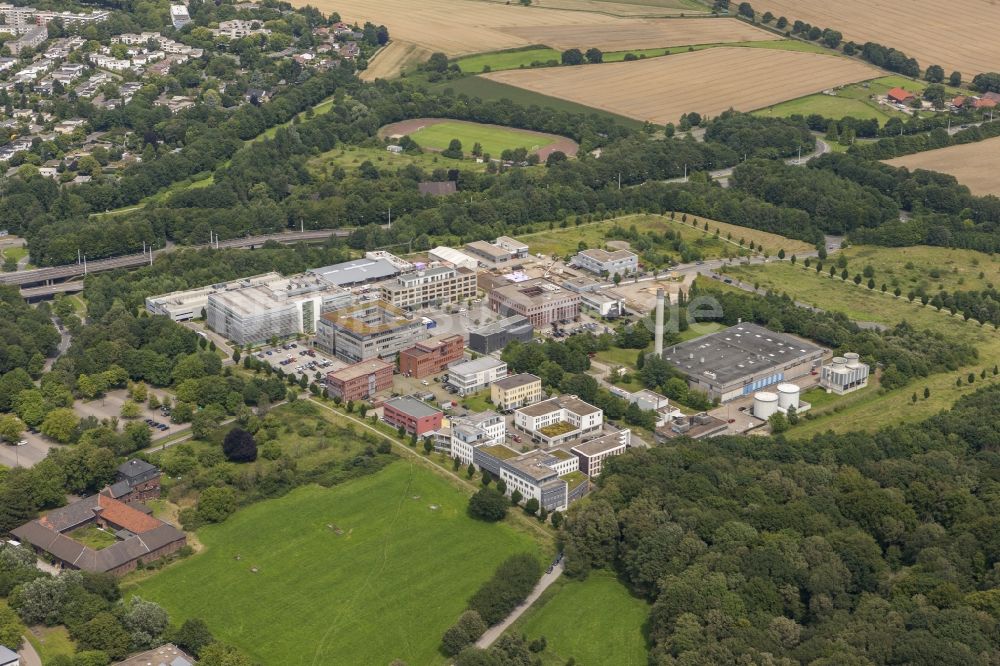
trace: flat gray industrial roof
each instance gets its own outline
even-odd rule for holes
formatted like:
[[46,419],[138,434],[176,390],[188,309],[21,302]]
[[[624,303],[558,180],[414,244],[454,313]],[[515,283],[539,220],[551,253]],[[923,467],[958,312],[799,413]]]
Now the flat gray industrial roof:
[[[723,386],[748,375],[757,374],[798,359],[803,360],[812,355],[822,352],[822,348],[787,334],[775,332],[756,324],[744,323],[692,340],[665,348],[663,358],[685,373]],[[706,374],[714,374],[714,378]]]
[[477,359],[455,363],[448,367],[448,371],[463,375],[476,373],[492,369],[506,364],[504,361],[488,356],[484,356]]
[[388,278],[396,275],[401,271],[386,259],[377,259],[373,260],[364,258],[318,268],[311,269],[307,272],[318,276],[330,283],[340,286],[363,283],[370,281]]
[[403,396],[389,400],[384,404],[389,405],[398,410],[415,418],[419,418],[434,415],[441,411],[415,398],[407,396]]
[[515,315],[484,325],[469,332],[482,336],[487,336],[499,333],[512,328],[522,326],[525,324],[529,324],[529,320],[525,317],[520,315]]

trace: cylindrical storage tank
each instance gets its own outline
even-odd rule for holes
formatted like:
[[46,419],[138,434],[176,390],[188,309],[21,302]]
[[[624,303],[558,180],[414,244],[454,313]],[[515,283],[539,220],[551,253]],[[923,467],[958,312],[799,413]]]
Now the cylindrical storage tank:
[[786,410],[791,407],[798,409],[799,403],[800,390],[798,386],[790,383],[784,383],[777,386],[778,396],[778,406]]
[[778,405],[778,396],[770,392],[763,391],[754,394],[753,414],[757,419],[766,420],[777,411]]
[[846,353],[844,356],[846,363],[847,367],[858,367],[859,363],[859,354],[851,352],[853,353]]

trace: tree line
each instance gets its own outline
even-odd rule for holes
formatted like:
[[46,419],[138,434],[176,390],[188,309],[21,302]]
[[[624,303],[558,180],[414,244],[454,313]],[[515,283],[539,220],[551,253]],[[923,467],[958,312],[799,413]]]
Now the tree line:
[[776,437],[716,437],[709,446],[682,438],[668,446],[633,451],[608,461],[592,499],[570,508],[563,531],[567,574],[581,578],[595,568],[612,568],[636,592],[653,602],[649,619],[650,663],[661,665],[696,663],[811,664],[989,664],[998,650],[1000,527],[991,499],[996,483],[989,474],[999,420],[994,406],[1000,397],[1000,387],[992,386],[960,399],[952,409],[922,421],[884,428],[875,433],[828,433],[803,442]]

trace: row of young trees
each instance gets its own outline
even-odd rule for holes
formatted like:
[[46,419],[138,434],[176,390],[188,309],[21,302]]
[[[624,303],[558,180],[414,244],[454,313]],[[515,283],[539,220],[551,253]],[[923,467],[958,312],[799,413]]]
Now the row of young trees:
[[994,407],[1000,388],[992,385],[960,400],[953,409],[922,421],[865,433],[825,434],[808,441],[787,441],[780,437],[716,437],[710,447],[683,439],[670,446],[637,451],[609,460],[591,499],[569,509],[564,531],[567,575],[581,577],[594,568],[613,568],[635,592],[653,601],[648,625],[653,664],[721,663],[906,664],[987,665],[998,651],[1000,531],[992,499],[996,483],[988,478],[998,417]]

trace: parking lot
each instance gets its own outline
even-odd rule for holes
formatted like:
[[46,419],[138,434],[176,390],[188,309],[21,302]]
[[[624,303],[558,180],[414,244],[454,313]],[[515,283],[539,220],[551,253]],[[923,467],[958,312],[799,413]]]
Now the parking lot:
[[[117,418],[123,423],[129,422],[120,417],[122,406],[128,397],[125,389],[119,389],[108,393],[104,396],[90,401],[77,401],[74,405],[74,409],[80,417],[92,416],[98,419]],[[169,412],[165,413],[159,408],[150,410],[147,403],[141,403],[140,408],[140,414],[137,420],[144,421],[151,427],[153,441],[168,436],[186,428],[188,424],[175,424],[170,421]],[[172,402],[174,398],[162,390],[150,390],[160,401],[169,396]]]
[[289,342],[274,347],[268,346],[254,352],[253,356],[259,360],[269,363],[276,369],[281,369],[286,375],[291,374],[299,377],[304,374],[309,382],[325,377],[326,373],[346,367],[347,364],[312,347],[308,341],[301,342]]

